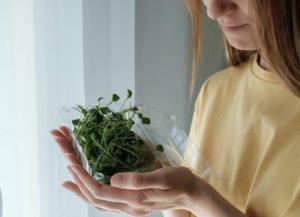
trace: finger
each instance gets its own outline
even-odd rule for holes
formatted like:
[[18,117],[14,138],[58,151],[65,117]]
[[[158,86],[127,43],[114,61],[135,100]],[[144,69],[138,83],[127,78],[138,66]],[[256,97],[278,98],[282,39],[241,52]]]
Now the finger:
[[71,141],[71,140],[70,136],[66,136],[66,134],[60,129],[52,129],[50,132],[50,133],[54,138],[59,137],[65,138],[67,140]]
[[[176,206],[174,205],[167,204],[163,204],[160,202],[148,202],[150,203],[145,203],[145,206],[148,206],[147,211],[148,209],[149,214],[152,212],[159,212],[168,209],[174,208]],[[89,204],[89,202],[87,198],[83,195],[78,186],[74,183],[70,181],[66,181],[68,182],[64,182],[63,185],[66,189],[70,190],[71,192],[75,194],[79,197],[84,201]],[[99,210],[104,211],[106,210],[99,208],[98,208]]]
[[[90,205],[91,205],[88,200],[82,193],[76,184],[70,181],[68,181],[63,183],[63,187],[70,191],[80,198],[85,202]],[[106,211],[106,210],[99,208],[95,208],[101,211]]]
[[176,206],[178,206],[182,204],[182,202],[186,197],[186,195],[181,191],[177,189],[162,190],[158,189],[143,189],[145,190],[140,190],[138,191],[142,191],[145,196],[147,199],[143,205],[148,206],[152,204],[150,203],[157,203],[158,205],[162,205],[165,203],[167,203],[167,205]]
[[59,127],[59,128],[65,136],[67,138],[71,139],[70,129],[67,127],[62,125],[62,126]]
[[65,157],[71,164],[77,164],[81,166],[82,166],[82,162],[79,160],[81,159],[79,159],[72,153],[67,153],[66,152]]
[[71,141],[67,140],[63,137],[57,137],[53,139],[55,140],[55,141],[58,145],[63,153],[63,154],[72,153],[73,153],[73,143],[72,145]]
[[107,185],[102,185],[98,183],[81,167],[76,165],[72,165],[69,169],[73,170],[81,181],[89,191],[95,198],[103,200],[112,202],[116,202],[128,204],[135,206],[141,206],[144,202],[148,201],[147,196],[146,198],[142,191],[131,190],[125,189],[121,189]]
[[84,201],[87,203],[89,203],[88,199],[84,196],[76,184],[70,181],[65,182],[63,183],[63,187],[74,193]]
[[88,199],[89,203],[95,207],[109,211],[114,212],[118,212],[116,213],[123,212],[130,213],[131,211],[128,205],[120,203],[115,203],[103,200],[98,199],[94,197],[93,197],[92,193],[88,190],[78,177],[77,174],[72,171],[72,169],[69,169],[78,187],[84,196]]
[[[126,190],[120,191],[120,188],[118,194],[115,195],[119,197],[113,197],[113,199],[119,198],[120,201],[125,203],[129,201],[130,206],[126,206],[117,207],[120,211],[135,215],[143,215],[168,209],[173,208],[171,207],[181,205],[171,201],[175,199],[176,198],[168,196],[170,197],[163,196],[165,197],[163,198],[160,196],[166,194],[162,191],[159,192],[161,193],[153,193],[156,191],[152,191],[152,193],[147,193],[144,195],[151,195],[151,199],[148,203],[145,199],[144,201],[146,202],[139,201],[134,203],[132,203],[133,201],[129,197],[125,199],[124,200],[124,195],[131,196],[135,195],[136,192],[131,190],[130,191]],[[109,197],[110,193],[114,194],[114,192],[108,193],[110,192],[101,191],[101,193],[103,193],[104,200],[100,200],[96,198],[99,201],[103,201],[105,204],[107,196]],[[84,185],[80,179],[80,177],[75,172],[76,178],[77,180],[78,178],[78,183],[81,183],[81,185]],[[107,201],[108,203],[115,204],[124,204],[122,203],[113,203],[109,201]],[[85,190],[91,194],[93,194],[87,189]],[[110,187],[108,186],[102,185],[104,186],[102,187]],[[83,186],[81,187],[85,188],[87,187]],[[156,201],[152,201],[156,199],[158,200]],[[126,192],[128,193],[123,193]],[[173,193],[172,196],[174,195]]]
[[[155,214],[155,213],[167,210],[171,210],[174,209],[174,210],[178,209],[178,206],[171,205],[169,204],[165,204],[161,202],[149,202],[144,209],[145,210],[147,215],[150,214]],[[181,208],[180,206],[181,209],[185,209],[185,207]]]
[[119,188],[123,188],[135,190],[150,189],[157,189],[166,190],[170,188],[166,180],[167,179],[165,174],[163,171],[164,168],[160,169],[158,169],[154,171],[143,173],[128,172],[118,173],[116,174],[111,177],[111,185]]

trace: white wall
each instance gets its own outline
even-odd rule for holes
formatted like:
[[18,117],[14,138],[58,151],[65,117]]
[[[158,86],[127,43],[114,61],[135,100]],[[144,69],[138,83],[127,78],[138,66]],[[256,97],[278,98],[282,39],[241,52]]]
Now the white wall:
[[122,97],[126,95],[128,87],[134,91],[135,87],[135,28],[134,24],[135,20],[135,0],[89,0],[83,2],[84,43],[84,60],[85,80],[86,104],[96,104],[98,97],[102,96],[110,99],[112,93],[117,93]]
[[[187,132],[189,131],[191,118],[192,119],[193,105],[189,111],[187,107],[188,99],[188,90],[191,78],[191,68],[186,68],[184,64],[185,59],[188,52],[191,35],[191,24],[188,12],[184,6],[184,0],[136,0],[136,84],[137,102],[154,106],[158,109],[167,113],[176,115],[178,125]],[[225,64],[221,36],[215,24],[207,19],[206,15],[204,15],[202,46],[202,53],[199,72],[199,78],[196,85],[196,92],[197,94],[204,80],[213,73],[224,67]],[[196,95],[192,98],[195,100]]]

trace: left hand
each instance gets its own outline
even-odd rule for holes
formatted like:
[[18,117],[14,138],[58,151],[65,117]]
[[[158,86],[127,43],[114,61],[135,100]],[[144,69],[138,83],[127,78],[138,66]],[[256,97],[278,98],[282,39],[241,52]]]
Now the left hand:
[[111,186],[97,183],[85,170],[83,167],[77,164],[73,164],[68,167],[78,187],[73,189],[73,193],[77,195],[83,194],[88,201],[90,205],[103,210],[115,212],[125,213],[136,216],[141,216],[169,209],[185,209],[189,210],[189,204],[194,201],[194,197],[199,197],[195,193],[195,189],[199,187],[201,180],[197,177],[188,169],[184,167],[169,167],[161,168],[151,172],[143,173],[128,172],[115,174],[111,179]]
[[68,128],[62,126],[58,129],[51,130],[51,133],[63,153],[70,164],[68,168],[72,175],[75,182],[69,181],[63,183],[63,186],[89,204],[100,210],[122,213],[126,213],[131,215],[140,216],[169,209],[183,209],[190,210],[194,203],[200,199],[209,185],[194,174],[186,167],[166,167],[157,169],[151,172],[143,173],[128,172],[115,174],[111,179],[111,186],[97,183],[86,171],[81,165],[81,163],[76,157],[73,152],[71,136]]

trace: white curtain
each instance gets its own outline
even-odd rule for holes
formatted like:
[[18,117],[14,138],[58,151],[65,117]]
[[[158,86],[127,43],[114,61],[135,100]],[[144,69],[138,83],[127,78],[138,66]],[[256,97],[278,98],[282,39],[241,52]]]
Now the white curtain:
[[50,129],[59,126],[62,121],[59,111],[62,106],[68,106],[84,102],[83,45],[82,34],[82,0],[0,0],[0,95],[2,103],[0,109],[1,118],[0,135],[0,187],[3,195],[3,216],[8,217],[84,217],[88,216],[88,207],[69,192],[60,187],[63,181],[70,178],[65,167],[66,163],[49,133]]
[[64,106],[71,106],[77,104],[93,104],[99,96],[110,97],[113,91],[125,96],[127,87],[134,92],[135,82],[134,12],[135,0],[0,0],[0,98],[2,102],[0,108],[1,121],[0,130],[0,188],[2,192],[3,206],[3,217],[69,217],[124,216],[100,212],[88,206],[61,186],[63,181],[71,178],[66,169],[66,162],[49,133],[51,129],[58,127],[63,121],[59,110]]

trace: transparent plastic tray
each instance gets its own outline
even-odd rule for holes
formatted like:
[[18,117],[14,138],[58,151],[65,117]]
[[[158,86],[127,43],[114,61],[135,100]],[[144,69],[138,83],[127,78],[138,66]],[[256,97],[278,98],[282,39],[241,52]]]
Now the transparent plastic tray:
[[[163,166],[181,166],[186,152],[187,146],[189,149],[189,157],[185,156],[187,158],[192,162],[197,161],[199,166],[197,169],[197,173],[201,173],[200,177],[205,178],[212,175],[212,170],[200,156],[196,149],[194,144],[190,142],[185,132],[178,127],[176,123],[176,117],[168,115],[150,108],[144,105],[136,105],[141,113],[145,116],[150,118],[151,123],[147,125],[143,124],[139,118],[135,117],[134,119],[135,123],[132,128],[132,131],[138,135],[147,145],[150,150],[154,154],[155,158],[148,158],[152,166],[143,171],[152,170],[154,167],[155,161],[159,161]],[[81,161],[85,169],[91,174],[93,173],[80,145],[77,141],[72,132],[73,129],[72,120],[80,118],[80,113],[73,108],[67,107],[62,107],[62,117],[65,125],[70,128],[73,144],[74,152]],[[106,177],[101,173],[97,173],[93,176],[97,181],[101,182],[111,177]],[[164,152],[159,152],[155,150],[157,144],[162,144]]]

